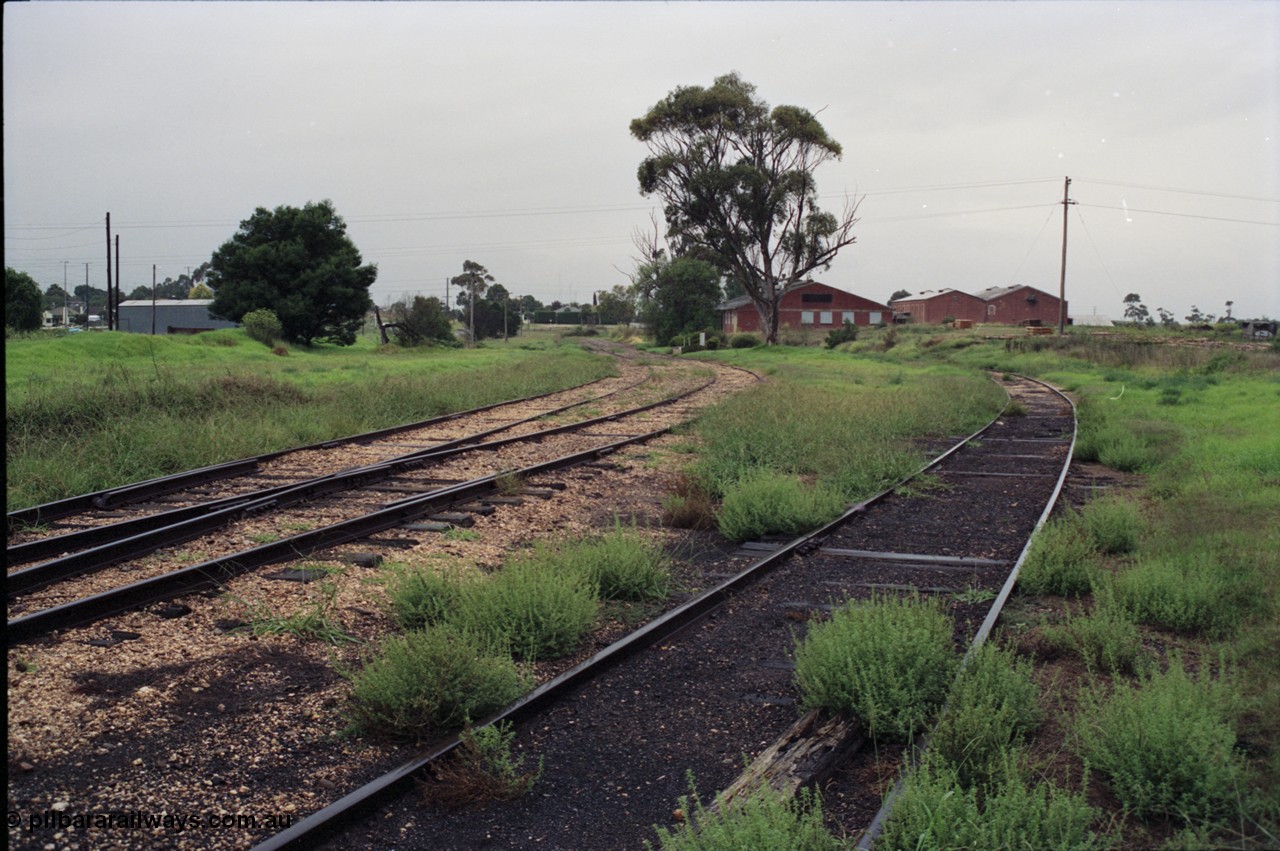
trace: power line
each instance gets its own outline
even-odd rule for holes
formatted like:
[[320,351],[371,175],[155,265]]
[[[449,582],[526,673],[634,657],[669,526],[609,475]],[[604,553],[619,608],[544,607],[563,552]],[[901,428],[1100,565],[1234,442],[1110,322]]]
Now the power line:
[[1190,194],[1211,197],[1272,203],[1280,203],[1280,198],[1271,198],[1233,194],[1217,193],[1199,190],[1195,190],[1125,182],[1100,180],[1088,178],[1080,178],[1080,180],[1101,184],[1185,194]]
[[1135,212],[1189,218],[1261,225],[1280,227],[1280,222],[1272,222],[1200,215],[1143,209],[1124,206],[1089,204],[1081,204],[1081,206],[1103,209],[1122,210],[1128,212]]

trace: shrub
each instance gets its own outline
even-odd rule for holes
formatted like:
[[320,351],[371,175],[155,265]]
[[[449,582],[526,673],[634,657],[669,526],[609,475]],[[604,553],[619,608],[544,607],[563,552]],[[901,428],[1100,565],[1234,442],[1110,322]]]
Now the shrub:
[[795,676],[805,707],[850,712],[865,722],[872,737],[905,740],[921,729],[944,698],[955,663],[952,647],[952,625],[949,618],[933,603],[891,597],[851,602],[834,612],[830,620],[813,626],[795,652]]
[[282,324],[276,314],[271,310],[263,308],[248,312],[241,318],[241,323],[249,337],[269,347],[273,346],[276,340],[281,338],[282,332]]
[[1137,504],[1121,496],[1105,496],[1092,501],[1085,506],[1081,514],[1082,525],[1097,550],[1105,554],[1124,554],[1133,552],[1137,548],[1140,519]]
[[353,676],[349,704],[349,716],[358,729],[380,732],[417,741],[461,726],[471,719],[491,713],[519,697],[529,685],[508,654],[470,635],[447,626],[430,626],[426,630],[384,640],[379,655]]
[[1259,606],[1262,596],[1256,574],[1249,566],[1242,564],[1227,565],[1210,553],[1192,552],[1145,558],[1117,575],[1115,585],[1117,599],[1141,622],[1175,631],[1218,637],[1229,635],[1238,628],[1245,615]]
[[716,520],[712,497],[704,485],[695,477],[686,473],[682,473],[677,476],[670,493],[662,499],[663,524],[669,527],[702,530],[715,528]]
[[593,624],[597,611],[597,587],[591,579],[581,571],[561,570],[532,558],[509,564],[499,573],[485,581],[464,586],[466,592],[457,612],[450,620],[462,629],[487,638],[492,642],[506,644],[517,658],[530,661],[557,658],[574,651],[583,633]]
[[1089,615],[1077,618],[1068,613],[1065,624],[1047,627],[1043,634],[1046,645],[1053,650],[1070,652],[1082,659],[1090,670],[1111,673],[1138,673],[1146,669],[1149,659],[1142,645],[1139,630],[1131,615],[1115,601],[1113,591],[1108,587],[1095,589],[1095,607]]
[[954,767],[930,760],[911,775],[892,810],[877,847],[898,849],[1039,849],[1043,851],[1084,851],[1104,846],[1089,828],[1097,814],[1087,803],[1083,794],[1069,793],[1050,784],[1029,785],[1023,777],[1016,775],[986,791],[963,787]]
[[1188,675],[1176,658],[1168,671],[1143,678],[1137,687],[1119,680],[1108,698],[1096,687],[1082,695],[1082,711],[1074,730],[1074,745],[1090,767],[1103,771],[1119,800],[1138,816],[1168,816],[1187,822],[1232,814],[1245,776],[1242,761],[1235,751],[1235,735],[1231,722],[1241,700],[1230,684],[1212,678],[1204,669],[1196,679]]
[[450,615],[457,612],[462,603],[464,596],[461,580],[444,576],[428,568],[399,572],[388,589],[388,595],[395,620],[405,629],[411,630],[446,621]]
[[597,590],[601,600],[635,600],[660,599],[666,596],[669,579],[669,560],[660,545],[643,537],[636,528],[626,528],[618,521],[613,530],[599,538],[565,542],[539,547],[532,558],[545,569],[584,576]]
[[837,346],[844,343],[856,341],[858,334],[858,328],[851,322],[846,320],[841,327],[832,329],[828,334],[824,342],[826,349],[833,349]]
[[[715,812],[705,808],[690,778],[690,795],[680,798],[679,811],[685,814],[685,821],[673,830],[654,825],[659,839],[659,847],[665,851],[740,851],[744,849],[792,849],[796,851],[835,851],[846,846],[826,829],[820,797],[808,789],[802,789],[794,801],[788,802],[764,785]],[[652,844],[645,842],[646,848],[653,849]]]
[[986,643],[952,685],[945,712],[935,732],[932,744],[938,755],[956,768],[958,779],[965,788],[984,785],[997,778],[1007,762],[1008,752],[1022,737],[1040,724],[1041,714],[1037,706],[1037,689],[1028,661],[1016,659],[1013,654]]
[[729,339],[728,344],[731,348],[738,349],[756,347],[762,345],[762,340],[757,336],[753,334],[745,332],[740,332],[732,335]]
[[420,784],[425,802],[454,808],[476,803],[514,799],[528,793],[541,776],[543,766],[541,758],[536,769],[524,770],[524,756],[515,756],[512,752],[514,730],[509,722],[500,722],[478,729],[467,728],[461,733],[459,746],[444,760],[437,761],[430,766],[434,782]]
[[766,470],[753,470],[745,474],[726,490],[718,519],[719,529],[724,536],[734,541],[752,540],[768,534],[799,535],[834,519],[843,512],[845,504],[838,490],[820,482],[806,488],[796,477]]
[[1097,570],[1094,563],[1096,551],[1090,538],[1083,532],[1077,515],[1073,514],[1063,518],[1056,518],[1045,524],[1037,535],[1019,573],[1018,586],[1023,593],[1030,594],[1078,595],[1090,591]]

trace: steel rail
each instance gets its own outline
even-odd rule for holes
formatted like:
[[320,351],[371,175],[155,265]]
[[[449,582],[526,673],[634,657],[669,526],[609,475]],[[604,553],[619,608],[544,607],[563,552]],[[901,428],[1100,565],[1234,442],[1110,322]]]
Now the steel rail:
[[596,382],[588,382],[571,388],[502,401],[414,422],[271,452],[71,497],[6,513],[9,529],[17,525],[37,525],[77,514],[92,508],[102,508],[165,494],[195,485],[231,477],[253,471],[259,464],[296,452],[336,448],[353,443],[370,442],[390,435],[422,428],[509,405],[525,403],[557,394],[580,389]]
[[[131,534],[8,574],[5,593],[10,598],[34,591],[60,581],[96,572],[128,559],[140,557],[163,547],[187,542],[252,514],[285,508],[335,493],[364,487],[453,456],[476,451],[491,451],[513,443],[538,440],[551,435],[590,428],[603,422],[611,422],[675,402],[710,386],[714,379],[680,394],[623,411],[479,444],[441,449],[435,447],[351,470],[330,474],[311,480],[271,489],[260,494],[241,496],[178,511],[182,516],[165,525],[141,524],[149,527]],[[453,442],[472,442],[474,435]]]
[[[6,565],[25,564],[62,553],[75,552],[152,530],[158,529],[230,507],[288,492],[294,488],[348,471],[339,472],[213,500],[133,519],[40,539],[9,547],[6,551]],[[498,426],[442,442],[432,447],[351,469],[357,471],[383,464],[443,453],[456,447],[465,446],[490,435],[610,397],[643,384],[641,381],[590,399],[555,408]],[[216,477],[220,479],[256,471],[258,461],[315,448],[332,448],[332,442],[282,451],[219,466],[245,465],[245,469]],[[396,431],[412,430],[434,422],[451,420],[474,413],[470,411],[444,417],[418,425],[394,427]],[[370,432],[337,443],[355,442],[367,445],[375,439],[364,440]],[[115,494],[140,485],[120,488],[108,492]],[[15,585],[11,583],[8,594],[13,596]],[[138,499],[158,494],[149,492]],[[165,493],[181,488],[170,488]],[[465,451],[481,447],[468,447]],[[175,474],[179,478],[188,474]]]
[[[1037,379],[1020,375],[1016,377],[1044,386],[1066,402],[1070,408],[1073,424],[1071,440],[1056,483],[1044,509],[969,647],[958,668],[957,677],[966,669],[987,639],[1016,584],[1021,568],[1029,554],[1036,536],[1048,520],[1060,496],[1068,475],[1077,439],[1077,412],[1074,402],[1059,389]],[[894,805],[901,794],[910,775],[910,769],[906,769],[899,777],[856,846],[861,851],[870,851],[881,834]],[[931,743],[933,732],[923,735],[914,751],[916,765]],[[949,707],[944,703],[935,722],[934,731]]]
[[[516,722],[563,697],[569,690],[616,665],[633,655],[695,624],[795,554],[810,549],[820,539],[916,477],[930,471],[995,425],[1003,414],[1003,410],[986,425],[962,439],[916,471],[878,493],[850,507],[836,519],[773,550],[746,568],[647,624],[546,683],[504,709],[474,724],[474,730],[500,722]],[[462,744],[457,734],[405,762],[277,834],[252,847],[251,851],[280,851],[315,847],[340,832],[346,823],[375,809],[379,804],[403,791],[420,771]]]

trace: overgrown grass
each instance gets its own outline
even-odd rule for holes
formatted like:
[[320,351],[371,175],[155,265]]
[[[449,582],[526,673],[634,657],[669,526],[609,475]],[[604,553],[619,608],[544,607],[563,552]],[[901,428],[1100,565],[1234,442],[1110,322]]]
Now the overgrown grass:
[[910,598],[882,597],[863,601],[852,601],[833,612],[830,620],[812,625],[795,652],[795,677],[805,707],[851,712],[865,723],[872,737],[904,741],[920,731],[943,700],[956,664],[953,650],[951,621],[934,602]]
[[625,526],[617,520],[613,529],[601,536],[575,540],[563,540],[546,543],[536,549],[530,559],[551,569],[583,575],[598,589],[599,599],[606,601],[617,600],[640,601],[662,599],[667,595],[670,579],[670,560],[658,542],[647,538],[634,526]]
[[[713,811],[704,805],[690,776],[690,794],[681,797],[677,808],[685,820],[672,829],[654,825],[662,851],[743,851],[747,849],[787,849],[791,851],[834,851],[850,847],[826,830],[820,796],[807,789],[802,789],[795,800],[788,802],[766,787],[759,788],[724,807]],[[645,842],[646,849],[653,849],[653,844]]]
[[839,492],[831,486],[820,483],[807,486],[792,476],[763,469],[756,469],[745,472],[726,488],[718,519],[718,528],[725,537],[733,541],[747,541],[769,535],[796,536],[833,520],[844,511],[845,503]]
[[1145,556],[1115,576],[1116,599],[1141,622],[1178,632],[1198,634],[1214,638],[1226,637],[1242,626],[1245,619],[1262,607],[1261,587],[1252,565],[1209,552],[1192,552]]
[[1009,752],[1039,725],[1042,716],[1037,704],[1038,689],[1033,679],[1029,661],[1016,659],[1014,654],[989,643],[982,647],[952,685],[944,714],[935,731],[931,745],[937,756],[955,767],[958,780],[966,788],[985,785],[1005,776]]
[[1083,528],[1076,514],[1060,518],[1055,518],[1046,523],[1037,534],[1019,572],[1018,587],[1023,594],[1079,595],[1089,592],[1097,575],[1096,557],[1097,551],[1093,541]]
[[504,649],[448,625],[437,625],[388,639],[381,644],[378,655],[351,677],[352,682],[348,708],[349,717],[358,729],[418,741],[461,726],[505,706],[525,692],[531,683]]
[[458,350],[320,346],[293,350],[289,358],[278,358],[236,329],[180,338],[105,332],[56,338],[6,341],[6,441],[8,501],[13,509],[175,472],[580,384],[613,372],[612,363],[570,347],[534,352],[513,348]]
[[543,762],[540,758],[536,768],[525,768],[525,756],[513,752],[514,730],[509,722],[499,722],[477,729],[468,727],[461,732],[459,746],[444,759],[431,764],[432,782],[419,782],[425,803],[451,808],[517,798],[530,792],[542,775]]
[[1046,627],[1043,634],[1046,646],[1053,650],[1071,653],[1082,659],[1091,671],[1113,674],[1136,674],[1145,671],[1152,660],[1143,648],[1139,629],[1131,614],[1116,601],[1114,592],[1110,585],[1101,585],[1095,590],[1093,610],[1086,615],[1075,616],[1069,611],[1063,623]]
[[938,760],[928,760],[910,777],[895,804],[876,847],[894,849],[1035,849],[1039,851],[1085,851],[1106,846],[1090,828],[1098,813],[1088,805],[1083,794],[1066,791],[1047,783],[1034,784],[1014,768],[1007,771],[1007,779],[984,789],[963,785],[955,767]]
[[1235,750],[1236,737],[1233,722],[1242,705],[1238,691],[1229,679],[1211,677],[1206,669],[1192,677],[1176,659],[1167,672],[1144,677],[1138,686],[1116,680],[1109,695],[1100,687],[1083,694],[1083,710],[1075,727],[1075,746],[1089,766],[1105,774],[1112,789],[1128,809],[1141,816],[1161,815],[1192,823],[1234,816],[1239,812],[1245,778],[1243,763]]

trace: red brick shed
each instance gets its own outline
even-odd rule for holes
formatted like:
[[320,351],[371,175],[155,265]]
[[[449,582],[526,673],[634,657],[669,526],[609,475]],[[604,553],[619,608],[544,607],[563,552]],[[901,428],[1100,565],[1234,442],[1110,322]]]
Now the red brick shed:
[[937,290],[924,291],[916,295],[909,296],[890,302],[896,317],[904,321],[919,324],[940,324],[946,321],[957,320],[985,321],[985,302],[980,298],[952,288],[945,288]]
[[[888,306],[821,283],[813,282],[797,288],[785,294],[780,303],[779,327],[825,331],[842,326],[846,320],[858,326],[876,325],[892,321],[892,312]],[[763,333],[759,313],[748,296],[739,296],[720,305],[723,332],[727,334],[742,332]]]
[[987,289],[976,294],[985,302],[985,314],[981,321],[988,323],[1011,325],[1037,325],[1056,326],[1059,320],[1059,301],[1058,297],[1026,285]]

